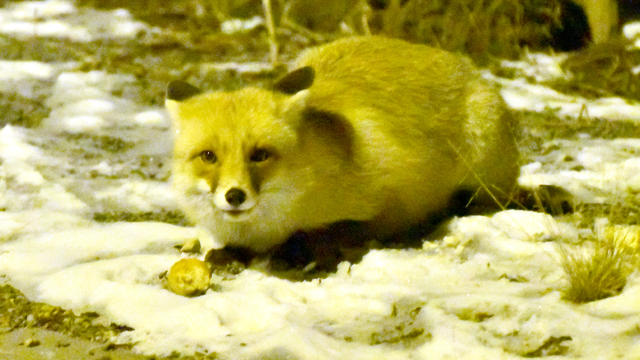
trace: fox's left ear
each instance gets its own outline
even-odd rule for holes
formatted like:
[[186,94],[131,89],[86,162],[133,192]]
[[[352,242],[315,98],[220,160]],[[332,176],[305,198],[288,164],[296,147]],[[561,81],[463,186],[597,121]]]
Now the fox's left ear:
[[306,66],[293,71],[292,71],[276,82],[273,87],[274,90],[285,94],[292,95],[309,88],[313,83],[315,75],[315,71],[311,66]]

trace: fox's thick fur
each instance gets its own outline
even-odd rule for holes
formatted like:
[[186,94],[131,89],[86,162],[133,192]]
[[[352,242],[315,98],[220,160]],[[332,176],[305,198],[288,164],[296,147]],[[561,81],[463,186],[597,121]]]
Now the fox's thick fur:
[[495,89],[482,79],[467,59],[438,49],[380,37],[353,37],[305,51],[293,65],[294,70],[271,89],[249,87],[238,91],[201,93],[186,83],[175,82],[169,86],[167,104],[176,132],[173,168],[173,181],[189,218],[212,233],[219,243],[263,252],[283,242],[295,232],[321,229],[339,221],[350,220],[364,222],[376,237],[383,238],[402,232],[422,222],[448,205],[451,197],[458,190],[471,191],[480,202],[507,201],[519,175],[518,154],[513,135],[514,125]]

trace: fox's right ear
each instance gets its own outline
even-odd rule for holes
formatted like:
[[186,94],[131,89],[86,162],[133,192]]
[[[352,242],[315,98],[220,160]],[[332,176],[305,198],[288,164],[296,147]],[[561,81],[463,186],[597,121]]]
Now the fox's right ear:
[[313,83],[315,76],[315,72],[313,68],[309,66],[306,66],[290,72],[287,74],[273,85],[273,89],[284,94],[292,95],[309,88]]
[[171,81],[167,87],[166,95],[165,106],[172,118],[175,124],[179,119],[178,109],[181,102],[188,99],[201,93],[201,90],[194,86],[186,82],[182,81]]
[[202,92],[200,89],[184,81],[171,81],[167,87],[166,96],[166,100],[182,101],[186,100]]
[[273,85],[272,90],[287,95],[291,95],[284,100],[282,108],[282,113],[284,117],[293,121],[293,119],[301,120],[303,111],[307,106],[307,100],[309,96],[309,91],[307,90],[313,83],[315,76],[315,72],[313,68],[309,66],[306,66],[290,72]]

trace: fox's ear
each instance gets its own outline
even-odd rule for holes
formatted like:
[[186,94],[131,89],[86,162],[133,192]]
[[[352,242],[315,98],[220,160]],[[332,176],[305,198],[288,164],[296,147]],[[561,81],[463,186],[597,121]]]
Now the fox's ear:
[[166,99],[169,100],[182,101],[201,93],[200,89],[186,82],[182,81],[171,81],[167,87],[166,95]]
[[274,90],[282,93],[292,95],[304,90],[308,89],[313,83],[315,75],[315,72],[313,68],[309,66],[306,66],[293,71],[289,73],[275,83],[273,87]]
[[171,81],[167,87],[166,95],[165,106],[171,117],[173,120],[175,126],[180,119],[179,114],[180,101],[181,102],[201,93],[201,90],[194,86],[184,81]]
[[292,95],[285,99],[282,107],[284,116],[293,124],[299,125],[299,121],[303,119],[303,112],[307,105],[307,101],[309,94],[308,88],[311,86],[314,80],[315,72],[313,68],[306,66],[293,71],[289,73],[275,83],[272,89],[277,92],[288,95]]

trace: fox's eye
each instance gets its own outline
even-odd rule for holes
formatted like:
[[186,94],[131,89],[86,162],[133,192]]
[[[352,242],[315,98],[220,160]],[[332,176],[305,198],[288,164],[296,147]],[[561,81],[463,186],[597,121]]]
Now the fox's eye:
[[217,161],[217,157],[213,151],[209,150],[205,150],[200,153],[200,158],[206,163],[214,163]]
[[251,154],[250,161],[255,162],[261,162],[265,161],[271,156],[270,152],[264,149],[255,149],[253,153]]

